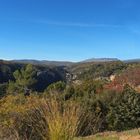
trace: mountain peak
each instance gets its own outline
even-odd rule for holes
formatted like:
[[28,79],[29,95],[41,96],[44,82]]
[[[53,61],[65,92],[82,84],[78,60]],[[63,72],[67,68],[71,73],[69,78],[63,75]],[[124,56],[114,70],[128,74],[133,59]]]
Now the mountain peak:
[[115,58],[93,58],[85,60],[82,62],[106,62],[117,61],[121,61],[119,59]]

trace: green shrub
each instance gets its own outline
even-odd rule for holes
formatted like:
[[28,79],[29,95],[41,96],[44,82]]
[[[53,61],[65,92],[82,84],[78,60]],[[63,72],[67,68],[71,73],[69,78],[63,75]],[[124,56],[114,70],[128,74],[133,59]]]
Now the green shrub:
[[136,93],[133,89],[128,86],[126,86],[122,94],[120,94],[120,96],[114,100],[114,101],[110,106],[109,111],[107,117],[109,128],[109,129],[114,130],[118,130],[118,131],[130,129],[139,127],[140,125],[140,97],[139,93]]
[[63,92],[65,90],[66,86],[66,84],[64,82],[60,81],[55,83],[54,83],[48,86],[47,90],[46,91],[54,93],[52,92]]
[[4,97],[6,95],[7,85],[5,82],[4,84],[0,84],[0,98]]

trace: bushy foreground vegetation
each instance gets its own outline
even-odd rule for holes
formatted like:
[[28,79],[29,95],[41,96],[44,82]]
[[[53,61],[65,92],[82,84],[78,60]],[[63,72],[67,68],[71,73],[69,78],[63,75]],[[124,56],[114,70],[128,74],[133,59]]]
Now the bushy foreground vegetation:
[[1,138],[18,139],[23,139],[48,140],[61,140],[59,139],[69,140],[73,139],[76,135],[78,129],[76,128],[79,126],[80,122],[80,115],[81,111],[79,105],[71,101],[69,102],[61,102],[56,99],[48,99],[36,97],[34,96],[26,98],[21,96],[9,96],[5,98],[3,98],[0,102],[1,107],[0,110],[0,124],[1,132],[0,130]]
[[25,140],[23,139],[36,140],[71,140],[78,136],[85,136],[94,134],[98,132],[101,132],[109,130],[115,130],[119,131],[131,129],[140,127],[140,95],[130,88],[131,87],[126,86],[123,92],[119,94],[111,93],[104,93],[101,95],[97,94],[93,95],[87,95],[73,96],[66,100],[65,96],[67,95],[66,91],[62,92],[61,96],[55,92],[55,96],[52,92],[50,93],[45,93],[40,96],[36,95],[31,95],[30,97],[26,97],[22,95],[9,95],[5,97],[0,100],[0,137],[10,139],[18,139]]
[[[39,81],[38,76],[41,74],[35,66],[29,65],[25,66],[14,71],[12,76],[13,80],[11,79],[7,82],[0,83],[0,139],[19,140],[73,140],[77,137],[87,136],[95,134],[99,132],[110,131],[119,131],[128,130],[140,127],[140,95],[137,89],[134,85],[138,86],[138,78],[131,80],[132,75],[126,74],[128,72],[132,74],[133,71],[138,77],[139,65],[130,65],[128,68],[124,67],[119,61],[119,65],[115,63],[113,67],[116,67],[115,71],[113,69],[111,63],[111,70],[118,73],[114,81],[109,80],[105,78],[97,78],[95,75],[95,79],[91,76],[83,79],[79,79],[79,82],[62,80],[51,84],[45,87],[42,92],[37,90],[39,86]],[[99,68],[96,72],[100,75],[99,72],[104,73]],[[121,75],[123,75],[123,80],[126,82],[122,82]],[[121,66],[122,71],[118,70]],[[44,74],[42,78],[46,79]],[[121,83],[121,91],[120,88],[120,84],[117,83]],[[44,87],[41,84],[40,87]],[[27,90],[29,94],[26,94]],[[111,72],[109,75],[113,73]]]

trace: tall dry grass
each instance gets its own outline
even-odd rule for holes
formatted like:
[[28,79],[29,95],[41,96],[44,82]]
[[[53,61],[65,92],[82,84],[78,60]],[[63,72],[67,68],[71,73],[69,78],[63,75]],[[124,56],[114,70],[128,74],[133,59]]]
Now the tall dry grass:
[[[31,120],[33,120],[41,116],[40,122],[40,126],[36,126],[36,128],[43,140],[73,140],[77,133],[78,127],[81,120],[80,121],[81,108],[78,104],[72,101],[67,102],[63,102],[53,98],[49,98],[51,99],[42,99],[38,102],[38,106],[34,106],[34,110],[39,113],[35,113],[34,116],[29,116]],[[42,127],[41,129],[39,128]]]
[[[80,132],[81,134],[86,131],[90,128],[89,125],[91,124],[89,120],[88,112],[84,111],[84,110],[77,102],[73,101],[64,101],[54,97],[48,98],[40,98],[36,96],[34,96],[28,97],[23,100],[23,98],[19,96],[9,96],[2,100],[1,99],[0,116],[0,121],[2,125],[1,127],[4,128],[4,134],[6,134],[7,135],[0,136],[0,138],[10,138],[10,139],[14,138],[14,140],[73,140]],[[2,132],[1,129],[0,132]]]

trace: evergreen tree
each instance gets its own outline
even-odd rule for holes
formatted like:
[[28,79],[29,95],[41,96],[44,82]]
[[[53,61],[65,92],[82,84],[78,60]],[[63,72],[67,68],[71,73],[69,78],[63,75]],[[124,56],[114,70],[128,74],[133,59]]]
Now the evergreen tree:
[[36,79],[37,71],[33,66],[34,65],[28,64],[26,67],[21,69],[22,70],[17,70],[13,73],[15,80],[15,82],[11,81],[9,83],[8,92],[10,93],[17,92],[21,91],[19,92],[23,92],[25,88],[28,89],[26,88],[33,90],[34,90],[35,87],[33,86],[35,85],[37,81]]

